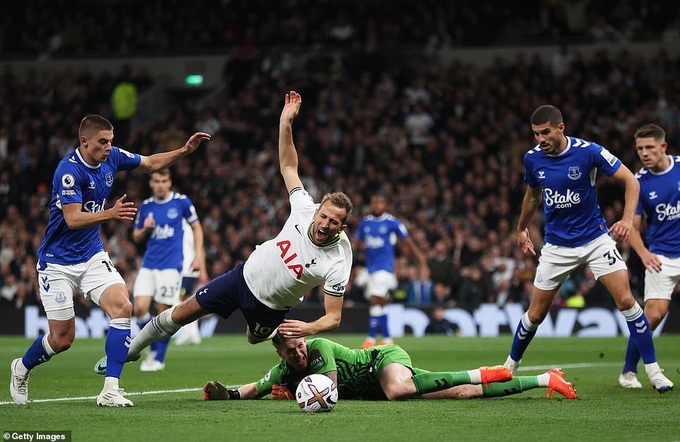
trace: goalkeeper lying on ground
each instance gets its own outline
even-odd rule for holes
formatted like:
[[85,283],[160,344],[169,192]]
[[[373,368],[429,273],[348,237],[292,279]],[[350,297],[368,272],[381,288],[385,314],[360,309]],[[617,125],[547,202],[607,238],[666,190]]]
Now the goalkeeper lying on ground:
[[418,397],[426,399],[462,399],[506,396],[537,388],[548,388],[546,395],[551,398],[556,391],[568,399],[576,399],[576,393],[571,383],[565,381],[563,373],[556,368],[537,376],[514,376],[502,366],[486,367],[462,372],[431,372],[413,367],[410,356],[400,347],[394,344],[378,346],[367,349],[352,349],[327,339],[285,338],[277,334],[271,341],[282,360],[258,381],[244,385],[235,390],[229,390],[219,381],[208,381],[204,387],[205,400],[248,399],[258,399],[270,393],[274,399],[294,399],[293,393],[301,379],[312,373],[325,374],[335,382],[341,399],[379,400],[394,400]]

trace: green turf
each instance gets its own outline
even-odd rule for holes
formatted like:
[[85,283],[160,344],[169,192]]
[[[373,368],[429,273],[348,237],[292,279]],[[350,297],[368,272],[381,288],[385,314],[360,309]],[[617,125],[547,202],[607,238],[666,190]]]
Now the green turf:
[[[138,363],[127,364],[121,383],[136,407],[125,409],[98,408],[94,399],[100,390],[103,378],[94,374],[91,367],[103,353],[103,340],[89,339],[77,340],[72,349],[33,371],[30,383],[30,403],[26,406],[11,405],[8,388],[10,360],[23,354],[31,340],[0,336],[0,359],[5,387],[0,390],[0,431],[72,431],[73,441],[200,441],[338,441],[371,440],[384,441],[517,440],[680,441],[680,390],[661,395],[652,390],[643,374],[639,377],[645,387],[641,390],[625,390],[615,386],[625,348],[625,338],[536,338],[526,355],[520,374],[537,374],[552,366],[563,366],[568,379],[575,384],[580,399],[573,401],[543,398],[543,388],[504,398],[469,400],[378,402],[341,401],[330,414],[304,415],[293,401],[204,401],[200,389],[206,380],[215,378],[233,386],[258,379],[278,360],[270,344],[249,345],[242,336],[222,336],[204,340],[200,346],[170,346],[166,369],[157,373],[141,373]],[[433,370],[460,370],[504,362],[511,340],[509,336],[497,338],[401,338],[398,343],[408,351],[417,367]],[[655,340],[660,361],[670,379],[680,384],[680,336],[666,335]],[[350,346],[360,346],[363,336],[333,335],[334,339]],[[160,392],[160,390],[187,390],[183,392]]]

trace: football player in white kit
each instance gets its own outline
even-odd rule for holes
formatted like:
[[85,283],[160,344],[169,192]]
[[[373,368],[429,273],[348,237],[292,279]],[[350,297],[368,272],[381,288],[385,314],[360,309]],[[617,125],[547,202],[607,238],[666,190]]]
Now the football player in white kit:
[[[279,138],[279,156],[280,168],[290,199],[291,213],[279,234],[258,246],[246,261],[199,288],[193,296],[176,306],[158,315],[132,340],[127,358],[129,362],[138,359],[142,350],[154,342],[171,336],[184,325],[210,313],[215,313],[226,319],[236,310],[241,310],[247,322],[247,340],[253,344],[271,339],[277,331],[287,337],[301,337],[336,329],[341,319],[344,293],[349,280],[352,263],[352,248],[348,237],[344,232],[353,207],[350,198],[342,192],[331,193],[324,196],[320,204],[315,204],[311,196],[305,191],[298,173],[298,156],[293,142],[292,123],[299,111],[302,100],[298,92],[292,91],[285,96],[285,103],[280,117]],[[317,320],[310,322],[286,319],[287,313],[303,301],[306,292],[323,285],[325,314]],[[107,365],[103,357],[94,368],[98,372]]]
[[[633,341],[639,350],[652,386],[661,393],[673,389],[673,383],[665,377],[657,362],[649,323],[641,307],[632,295],[629,283],[627,266],[616,246],[616,241],[626,241],[633,224],[640,186],[631,171],[605,148],[593,142],[564,135],[565,126],[561,112],[556,106],[544,105],[536,109],[531,117],[531,129],[538,144],[524,155],[526,191],[517,228],[517,242],[525,254],[536,255],[534,245],[528,234],[528,226],[542,199],[544,204],[545,222],[545,241],[536,271],[529,309],[521,318],[514,334],[511,350],[504,365],[515,373],[524,353],[549,311],[556,293],[575,268],[586,263],[594,274],[608,290],[625,319]],[[598,169],[625,185],[625,203],[621,220],[608,227],[597,201],[595,182]]]

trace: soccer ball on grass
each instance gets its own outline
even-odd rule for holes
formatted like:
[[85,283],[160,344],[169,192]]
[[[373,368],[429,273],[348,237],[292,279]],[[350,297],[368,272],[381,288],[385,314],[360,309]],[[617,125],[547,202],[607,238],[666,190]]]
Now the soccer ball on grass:
[[302,379],[298,385],[295,395],[299,407],[306,413],[325,412],[331,412],[337,403],[338,397],[338,391],[336,386],[332,380],[327,376],[320,374],[312,374]]

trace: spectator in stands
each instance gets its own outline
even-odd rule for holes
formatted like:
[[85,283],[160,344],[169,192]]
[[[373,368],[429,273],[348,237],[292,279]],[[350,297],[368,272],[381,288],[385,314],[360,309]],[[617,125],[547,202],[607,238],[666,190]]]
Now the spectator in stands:
[[425,335],[438,334],[444,334],[448,336],[455,336],[459,335],[460,331],[458,326],[449,322],[445,317],[445,309],[441,306],[436,306],[431,313],[429,322],[425,330]]

